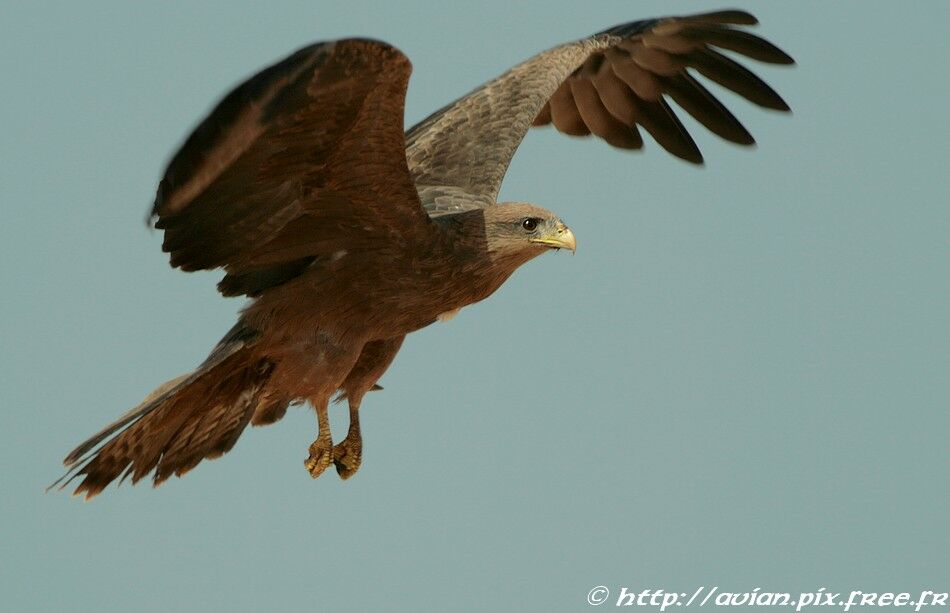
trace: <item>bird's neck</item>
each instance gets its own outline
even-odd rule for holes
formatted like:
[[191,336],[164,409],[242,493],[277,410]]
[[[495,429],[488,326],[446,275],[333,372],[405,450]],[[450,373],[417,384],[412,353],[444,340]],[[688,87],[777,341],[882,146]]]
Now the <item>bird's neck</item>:
[[451,308],[460,308],[485,299],[497,290],[514,272],[520,266],[531,258],[521,254],[505,254],[492,249],[491,243],[486,237],[484,221],[480,210],[453,215],[443,216],[434,220],[442,227],[444,240],[440,248],[445,251],[439,259],[450,264],[450,284],[457,299]]

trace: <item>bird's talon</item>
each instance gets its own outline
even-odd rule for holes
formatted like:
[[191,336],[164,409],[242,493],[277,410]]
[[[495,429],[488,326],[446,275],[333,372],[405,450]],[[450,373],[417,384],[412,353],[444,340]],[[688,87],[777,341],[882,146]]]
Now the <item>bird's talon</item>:
[[331,442],[318,439],[311,444],[309,450],[309,457],[304,463],[312,478],[315,479],[321,475],[333,459],[333,448]]
[[341,479],[347,479],[357,472],[361,464],[361,455],[362,447],[361,440],[357,439],[351,439],[349,436],[333,448],[333,459],[337,472]]

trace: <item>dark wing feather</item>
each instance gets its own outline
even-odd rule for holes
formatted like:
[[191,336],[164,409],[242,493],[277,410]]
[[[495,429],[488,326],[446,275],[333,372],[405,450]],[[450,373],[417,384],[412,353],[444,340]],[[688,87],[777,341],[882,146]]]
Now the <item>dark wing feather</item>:
[[[735,117],[688,71],[692,69],[759,105],[776,110],[789,110],[780,96],[753,73],[711,47],[720,47],[767,63],[788,64],[794,62],[789,56],[768,41],[732,26],[756,23],[752,16],[738,11],[723,11],[707,14],[636,22],[615,27],[601,33],[619,37],[620,41],[595,53],[560,85],[555,96],[571,91],[576,100],[579,81],[603,82],[598,90],[605,104],[614,116],[630,127],[639,125],[645,128],[661,146],[680,158],[697,163],[703,162],[701,153],[665,99],[670,98],[714,133],[731,142],[746,145],[754,143],[754,139]],[[615,92],[616,86],[604,73],[614,73],[633,94],[625,97]],[[588,69],[596,64],[597,70]]]
[[226,96],[171,160],[159,188],[153,210],[156,227],[165,231],[163,249],[171,254],[171,265],[187,270],[224,267],[228,274],[218,287],[227,295],[254,295],[292,278],[340,248],[349,250],[398,248],[432,238],[435,230],[421,206],[406,163],[403,127],[404,98],[411,67],[405,56],[387,44],[365,40],[345,40],[306,47],[248,80]]
[[[607,108],[591,78],[571,80],[570,91],[584,125],[594,134],[616,147],[628,149],[635,149],[642,146],[642,140],[636,132],[627,125],[617,119]],[[592,56],[582,67],[581,72],[592,77],[598,72],[601,62],[597,56]]]
[[594,134],[616,147],[635,149],[643,146],[637,127],[645,128],[661,146],[682,159],[700,164],[703,156],[667,100],[671,100],[713,132],[731,142],[747,145],[755,141],[741,123],[691,74],[693,70],[761,106],[778,110],[789,110],[783,99],[757,76],[713,48],[725,49],[767,63],[790,64],[794,61],[776,46],[740,28],[758,23],[754,17],[742,11],[728,10],[689,16],[644,20],[618,25],[586,39],[563,45],[535,56],[423,120],[407,132],[407,158],[425,207],[432,215],[460,209],[450,197],[465,193],[485,204],[494,202],[511,158],[530,126],[552,124],[563,133],[580,136]]

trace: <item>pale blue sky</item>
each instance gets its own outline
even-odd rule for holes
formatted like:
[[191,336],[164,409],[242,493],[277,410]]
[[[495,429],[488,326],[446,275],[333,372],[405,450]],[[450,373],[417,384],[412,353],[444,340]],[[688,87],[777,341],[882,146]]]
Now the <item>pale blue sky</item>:
[[[407,110],[409,124],[536,51],[624,21],[721,5],[663,1],[423,3],[349,1],[268,3],[21,3],[0,8],[2,260],[2,540],[0,608],[12,611],[583,610],[593,585],[692,591],[701,584],[739,591],[948,589],[950,314],[950,122],[947,118],[950,3],[857,2],[735,3],[760,17],[762,33],[797,58],[797,68],[753,67],[792,104],[793,116],[768,113],[727,94],[724,99],[760,142],[753,152],[725,144],[690,122],[708,165],[702,170],[677,161],[653,144],[634,154],[544,131],[531,133],[512,165],[502,197],[537,202],[561,214],[578,235],[579,253],[544,256],[524,267],[491,299],[412,336],[363,410],[365,457],[361,472],[346,483],[329,473],[314,483],[301,465],[316,431],[312,411],[297,408],[275,427],[248,430],[231,453],[161,487],[113,488],[90,504],[42,489],[60,474],[63,454],[165,380],[194,367],[232,323],[241,302],[216,296],[216,275],[173,272],[143,220],[165,161],[210,106],[236,82],[306,43],[356,34],[388,40],[404,50],[415,63]],[[340,437],[346,424],[340,409],[333,422]]]

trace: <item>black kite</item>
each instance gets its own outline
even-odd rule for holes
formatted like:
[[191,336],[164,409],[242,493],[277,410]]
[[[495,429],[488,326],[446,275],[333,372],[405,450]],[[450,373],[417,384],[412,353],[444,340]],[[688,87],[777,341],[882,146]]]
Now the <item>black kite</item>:
[[[743,28],[757,21],[745,12],[733,10],[626,23],[537,55],[440,110],[404,133],[402,116],[411,63],[401,52],[383,43],[356,39],[310,45],[256,75],[226,96],[173,157],[159,185],[152,215],[174,267],[187,271],[223,268],[226,274],[218,286],[223,295],[251,297],[238,322],[197,369],[156,389],[146,400],[66,456],[67,478],[84,477],[75,492],[93,497],[120,475],[137,481],[153,471],[156,485],[232,448],[247,424],[269,424],[281,418],[290,404],[309,401],[316,410],[319,430],[305,466],[317,478],[332,462],[343,479],[355,473],[362,461],[358,406],[396,356],[405,335],[491,295],[520,265],[550,249],[575,249],[575,236],[555,214],[527,203],[496,203],[496,197],[512,156],[531,125],[553,124],[560,132],[578,136],[594,134],[617,148],[642,148],[641,127],[671,154],[698,164],[703,157],[666,99],[671,99],[715,134],[740,145],[754,143],[750,133],[693,75],[697,73],[766,108],[789,110],[780,96],[754,74],[716,49],[775,64],[792,64],[790,56]],[[328,420],[328,404],[335,393],[349,401],[350,425],[347,437],[334,446]]]

